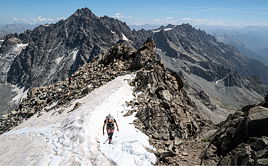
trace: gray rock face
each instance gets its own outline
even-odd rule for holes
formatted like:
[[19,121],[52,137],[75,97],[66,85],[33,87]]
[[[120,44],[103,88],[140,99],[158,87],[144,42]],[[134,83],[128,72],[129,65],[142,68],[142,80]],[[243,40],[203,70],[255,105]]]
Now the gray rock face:
[[[182,24],[184,25],[175,26],[163,27],[153,33],[153,39],[155,40],[157,48],[158,48],[167,56],[172,57],[183,62],[186,67],[184,72],[194,74],[210,82],[219,80],[223,78],[224,86],[239,86],[237,87],[245,86],[246,88],[250,88],[257,91],[261,93],[263,89],[261,82],[254,78],[248,77],[249,76],[254,75],[261,79],[268,86],[268,80],[264,76],[268,74],[264,69],[267,67],[259,62],[257,63],[256,61],[241,55],[236,49],[224,44],[219,42],[212,36],[207,34],[203,31],[197,30],[192,27],[188,24]],[[171,64],[167,64],[170,66],[175,66]],[[178,71],[182,69],[177,68]],[[228,77],[224,76],[228,75]]]
[[[259,77],[265,84],[268,84],[267,79],[263,77],[266,73],[261,68],[265,68],[267,67],[260,63],[258,63],[254,60],[241,55],[235,48],[229,46],[217,41],[215,37],[208,35],[203,31],[197,30],[192,27],[188,24],[184,24],[179,26],[171,26],[163,27],[161,31],[153,33],[155,37],[154,39],[156,41],[156,46],[158,46],[161,50],[165,51],[169,50],[167,56],[171,56],[175,58],[179,58],[190,63],[194,63],[198,65],[194,66],[189,66],[193,71],[194,73],[200,71],[206,71],[207,75],[203,75],[204,78],[208,80],[212,80],[216,81],[216,79],[222,78],[224,70],[228,70],[232,69],[244,75],[255,75]],[[155,38],[163,39],[168,41],[165,45],[158,43],[162,41],[156,40]],[[199,70],[195,70],[195,66],[199,68]],[[195,73],[200,75],[203,73]],[[256,69],[257,65],[260,68]]]
[[[205,115],[212,120],[215,120],[216,123],[223,120],[235,109],[239,109],[246,105],[256,103],[261,101],[264,94],[268,93],[267,86],[267,82],[266,77],[268,68],[262,64],[242,55],[234,48],[218,41],[212,36],[207,34],[203,31],[195,29],[188,24],[178,25],[179,26],[170,25],[153,30],[151,34],[156,44],[156,52],[166,66],[172,70],[183,75],[186,89],[191,98],[197,105],[199,110]],[[210,100],[202,100],[199,94],[200,90],[209,96]]]
[[[242,111],[239,111],[234,114],[229,116],[227,120],[221,124],[220,129],[216,132],[211,144],[217,148],[213,150],[212,146],[209,146],[204,152],[203,161],[204,165],[210,164],[225,165],[267,165],[268,155],[268,134],[267,130],[268,122],[268,110],[266,106],[267,102],[266,101],[257,105],[250,105],[243,108]],[[210,152],[213,151],[213,153]]]
[[23,44],[21,40],[19,39],[17,35],[7,35],[0,49],[0,71],[1,69],[0,78],[0,83],[6,83],[7,78],[7,74],[13,61],[17,55],[19,55],[22,50],[27,46],[27,44]]
[[8,82],[21,86],[25,86],[26,88],[50,84],[58,81],[63,80],[76,71],[85,63],[92,60],[92,58],[111,46],[121,38],[123,33],[128,37],[127,31],[131,32],[125,24],[117,20],[106,17],[99,18],[93,14],[88,8],[77,10],[74,14],[67,19],[54,24],[39,26],[32,31],[28,31],[19,35],[19,37],[24,43],[28,43],[28,47],[15,58],[8,73]]

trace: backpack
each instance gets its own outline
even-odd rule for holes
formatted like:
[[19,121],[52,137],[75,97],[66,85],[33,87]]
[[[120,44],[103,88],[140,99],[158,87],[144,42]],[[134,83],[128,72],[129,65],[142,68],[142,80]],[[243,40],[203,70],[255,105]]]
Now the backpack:
[[114,117],[113,116],[109,114],[110,115],[106,116],[105,120],[109,120],[108,119],[114,120]]

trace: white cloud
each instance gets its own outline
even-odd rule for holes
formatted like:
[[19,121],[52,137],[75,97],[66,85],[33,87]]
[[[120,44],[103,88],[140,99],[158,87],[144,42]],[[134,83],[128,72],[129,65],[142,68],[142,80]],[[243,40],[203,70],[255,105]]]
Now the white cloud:
[[115,15],[111,17],[117,18],[115,19],[120,19],[125,18],[124,14],[119,13],[115,13]]
[[13,18],[15,22],[22,23],[36,24],[41,23],[41,24],[46,23],[51,23],[56,22],[63,19],[67,19],[65,17],[51,18],[47,18],[40,16],[38,16],[38,17],[30,19],[28,19],[16,17]]
[[124,14],[120,13],[115,13],[113,17],[112,15],[113,18],[120,19],[130,19],[134,17],[132,16],[125,16]]
[[37,17],[30,20],[34,22],[45,23],[58,21],[64,19],[65,19],[65,17],[51,18],[47,18],[40,16]]

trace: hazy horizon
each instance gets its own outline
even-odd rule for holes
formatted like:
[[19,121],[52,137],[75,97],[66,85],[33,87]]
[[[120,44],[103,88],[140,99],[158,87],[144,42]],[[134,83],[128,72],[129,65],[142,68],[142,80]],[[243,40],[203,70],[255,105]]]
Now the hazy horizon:
[[9,1],[3,1],[0,7],[1,13],[0,20],[0,24],[24,23],[35,24],[41,24],[57,22],[62,19],[66,19],[78,9],[86,7],[98,16],[108,15],[107,16],[119,19],[125,22],[129,25],[134,25],[155,24],[159,25],[188,23],[192,25],[213,26],[241,27],[250,26],[268,26],[268,1],[262,0],[238,0],[234,1],[230,0],[221,1],[205,0],[201,1],[197,0],[190,0],[186,1],[178,0],[174,0],[166,1],[162,0],[158,1],[146,1],[136,0],[135,2],[115,1],[98,1],[76,0],[78,1],[65,0],[51,1],[53,0],[42,1],[26,0],[28,1],[11,0]]

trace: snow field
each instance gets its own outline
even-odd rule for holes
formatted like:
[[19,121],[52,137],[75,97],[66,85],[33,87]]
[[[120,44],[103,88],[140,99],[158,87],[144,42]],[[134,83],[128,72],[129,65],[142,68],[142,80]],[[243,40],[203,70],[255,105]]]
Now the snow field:
[[[129,109],[124,102],[134,99],[132,87],[126,82],[134,76],[128,75],[118,77],[84,97],[75,101],[61,114],[55,113],[61,108],[45,113],[39,117],[34,116],[12,130],[0,136],[0,145],[5,148],[0,149],[0,165],[27,165],[50,166],[70,166],[77,165],[86,166],[90,165],[105,166],[113,165],[126,166],[150,165],[156,161],[156,156],[145,149],[154,149],[149,144],[148,137],[134,127],[132,123],[135,118],[134,116],[122,117]],[[107,134],[102,135],[102,128],[106,115],[111,113],[117,121],[119,126],[119,132],[115,131],[113,138],[113,144],[103,143],[107,138]],[[78,109],[68,113],[78,101],[81,105]]]

